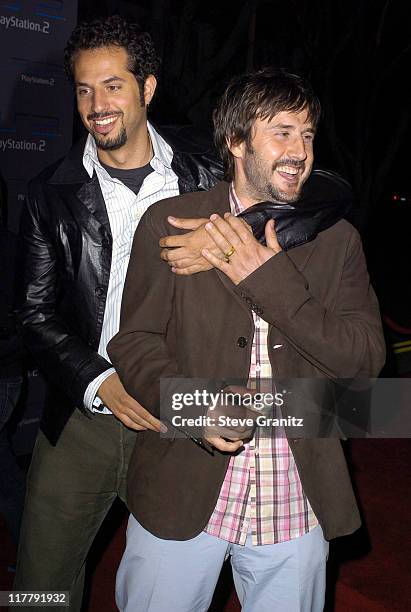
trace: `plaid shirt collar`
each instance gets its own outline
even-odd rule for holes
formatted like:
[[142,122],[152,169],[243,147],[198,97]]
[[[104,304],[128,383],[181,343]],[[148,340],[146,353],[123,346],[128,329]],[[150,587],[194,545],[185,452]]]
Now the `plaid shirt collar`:
[[237,195],[235,191],[234,184],[232,181],[229,188],[229,198],[230,206],[232,214],[236,216],[238,215],[245,210],[245,208],[242,204]]

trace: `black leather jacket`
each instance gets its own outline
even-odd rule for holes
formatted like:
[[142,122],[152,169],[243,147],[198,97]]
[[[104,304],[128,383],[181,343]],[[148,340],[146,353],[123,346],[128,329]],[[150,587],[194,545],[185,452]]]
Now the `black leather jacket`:
[[[112,238],[104,200],[96,174],[90,179],[82,163],[85,140],[76,144],[65,158],[45,170],[30,183],[21,222],[17,303],[16,311],[20,333],[54,391],[46,403],[41,424],[41,428],[52,444],[56,443],[75,406],[84,411],[83,402],[85,390],[91,381],[112,365],[97,353],[102,328],[111,263]],[[266,214],[276,217],[280,244],[284,239],[288,247],[314,238],[317,233],[336,222],[346,210],[348,187],[334,174],[315,170],[306,184],[304,193],[310,194],[303,207],[311,206],[308,213],[298,206],[269,205],[267,214],[258,203],[247,218],[258,238]],[[210,189],[222,176],[222,168],[211,150],[193,146],[184,136],[184,132],[163,132],[158,130],[173,148],[172,167],[178,178],[180,193]]]
[[[104,200],[96,174],[90,179],[82,163],[85,139],[75,145],[66,157],[46,169],[30,183],[21,222],[19,260],[19,275],[17,293],[17,315],[19,331],[47,379],[53,392],[46,403],[40,428],[54,445],[75,407],[82,409],[85,390],[92,380],[112,365],[97,353],[102,327],[111,264],[112,238]],[[213,153],[189,143],[182,133],[169,130],[164,133],[157,130],[173,148],[172,167],[178,178],[180,193],[210,189],[222,176],[222,166]]]

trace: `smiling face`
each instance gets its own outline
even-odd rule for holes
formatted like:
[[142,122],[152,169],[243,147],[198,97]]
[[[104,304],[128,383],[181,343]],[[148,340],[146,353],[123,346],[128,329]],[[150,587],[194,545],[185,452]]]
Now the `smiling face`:
[[303,185],[311,173],[313,162],[313,143],[315,131],[312,124],[308,118],[306,109],[296,113],[285,111],[279,113],[271,119],[256,119],[253,129],[250,148],[245,142],[229,148],[235,159],[235,188],[240,198],[245,204],[250,205],[263,200],[285,202],[292,202],[298,199]]
[[139,86],[135,76],[128,70],[127,59],[127,53],[123,47],[110,46],[95,49],[79,51],[75,58],[74,65],[74,76],[77,100],[77,107],[82,120],[86,128],[94,138],[100,151],[115,151],[123,148],[132,152],[146,145],[147,134],[146,111],[146,106],[150,101],[155,91],[156,79],[152,74],[147,78],[144,87],[144,105],[142,105]]

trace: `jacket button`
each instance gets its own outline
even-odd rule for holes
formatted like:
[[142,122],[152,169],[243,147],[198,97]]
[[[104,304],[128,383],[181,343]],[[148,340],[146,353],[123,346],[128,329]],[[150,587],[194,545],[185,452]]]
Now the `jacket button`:
[[242,336],[237,339],[237,343],[238,347],[243,348],[247,346],[247,339],[244,337]]
[[95,295],[98,297],[103,297],[104,295],[104,288],[100,286],[97,286],[95,289]]

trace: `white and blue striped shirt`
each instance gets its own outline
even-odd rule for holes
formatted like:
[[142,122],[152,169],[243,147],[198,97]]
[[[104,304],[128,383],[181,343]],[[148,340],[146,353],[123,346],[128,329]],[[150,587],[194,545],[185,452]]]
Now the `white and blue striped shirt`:
[[[106,348],[108,343],[119,330],[121,300],[134,234],[141,217],[151,204],[159,200],[179,194],[178,179],[171,167],[173,152],[171,148],[148,122],[148,129],[153,149],[153,157],[150,162],[153,170],[145,179],[137,195],[119,180],[110,176],[100,163],[95,142],[91,135],[88,136],[83,155],[83,164],[90,177],[96,172],[105,202],[113,240],[111,268],[104,316],[101,336],[98,351],[100,355],[109,360]],[[84,406],[93,411],[110,414],[108,408],[94,409],[93,402],[99,387],[106,378],[114,372],[114,368],[110,368],[95,379],[88,385],[84,397]]]

